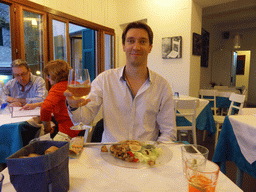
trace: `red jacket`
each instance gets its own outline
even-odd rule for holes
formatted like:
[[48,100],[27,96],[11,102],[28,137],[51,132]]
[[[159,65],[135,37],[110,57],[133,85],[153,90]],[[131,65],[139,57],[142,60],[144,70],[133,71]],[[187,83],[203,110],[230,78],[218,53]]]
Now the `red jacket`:
[[67,108],[65,102],[66,98],[64,95],[64,91],[68,90],[67,89],[67,81],[62,81],[52,86],[48,94],[48,95],[41,106],[41,120],[44,121],[51,121],[52,113],[53,113],[55,119],[58,123],[58,125],[59,131],[68,135],[73,138],[74,137],[78,136],[79,131],[76,131],[70,130],[70,127],[74,125],[73,124],[68,114]]

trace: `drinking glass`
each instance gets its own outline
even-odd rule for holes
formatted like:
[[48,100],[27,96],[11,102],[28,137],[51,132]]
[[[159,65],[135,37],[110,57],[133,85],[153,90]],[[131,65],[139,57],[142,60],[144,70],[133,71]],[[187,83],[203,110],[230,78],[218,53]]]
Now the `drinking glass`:
[[1,192],[4,178],[4,176],[1,172],[0,174],[0,192]]
[[[215,192],[215,190],[217,183],[219,172],[220,169],[218,165],[211,161],[207,161],[205,165],[198,165],[195,169],[194,164],[194,159],[189,159],[185,161],[185,167],[186,177],[188,181],[189,187],[189,192],[196,192],[200,191],[207,192]],[[201,168],[199,167],[202,166]]]
[[[79,99],[83,98],[86,99],[86,98],[90,92],[91,88],[91,85],[89,73],[88,69],[72,69],[69,71],[68,84],[68,90],[71,92],[75,99]],[[79,122],[73,124],[75,125],[70,128],[72,130],[81,130],[90,129],[91,127],[91,126],[83,124],[82,121],[82,112],[81,110],[82,106],[79,106]]]
[[195,169],[203,169],[203,168],[205,165],[208,158],[209,151],[206,147],[199,145],[193,144],[189,144],[191,145],[185,145],[181,146],[182,162],[183,169],[183,173],[186,174],[185,171],[185,161],[189,159],[192,159],[194,164],[193,165]]

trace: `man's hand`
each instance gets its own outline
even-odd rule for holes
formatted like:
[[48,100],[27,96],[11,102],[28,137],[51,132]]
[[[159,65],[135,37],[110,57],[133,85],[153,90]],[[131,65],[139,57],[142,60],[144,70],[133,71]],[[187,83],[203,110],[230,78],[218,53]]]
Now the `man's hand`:
[[35,109],[35,108],[40,106],[41,103],[33,103],[31,104],[27,104],[20,109],[21,110],[31,110]]
[[64,92],[64,96],[66,96],[66,99],[70,107],[75,108],[79,108],[77,107],[83,106],[90,102],[91,101],[90,99],[86,99],[82,98],[77,99],[73,97],[71,92],[67,90]]
[[26,99],[20,98],[15,98],[8,96],[7,98],[7,102],[12,103],[21,103],[22,105],[22,106],[26,104]]
[[11,102],[9,106],[12,107],[22,107],[24,105],[22,103],[18,102],[13,102],[12,104]]

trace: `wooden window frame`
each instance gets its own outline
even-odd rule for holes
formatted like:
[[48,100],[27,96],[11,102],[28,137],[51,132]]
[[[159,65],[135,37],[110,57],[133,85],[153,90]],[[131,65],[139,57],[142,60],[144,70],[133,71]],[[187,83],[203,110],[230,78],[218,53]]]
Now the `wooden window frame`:
[[[50,41],[53,41],[48,37],[50,36],[49,23],[50,17],[55,18],[60,18],[66,20],[70,23],[76,24],[97,31],[97,40],[96,67],[97,75],[105,70],[105,56],[104,52],[105,42],[105,34],[108,34],[114,36],[114,68],[115,66],[115,30],[111,28],[79,18],[44,6],[27,0],[1,0],[2,3],[9,4],[10,6],[11,39],[12,47],[12,54],[13,60],[23,57],[20,52],[21,48],[19,31],[15,30],[15,28],[21,26],[20,19],[21,15],[19,15],[18,10],[20,6],[25,6],[23,7],[29,8],[35,12],[45,12],[47,15],[47,21],[48,33],[47,40],[49,44],[47,43],[45,47],[49,49],[47,56],[47,58],[44,63],[47,63],[52,58],[53,50],[54,49],[50,50]],[[70,60],[70,47],[68,43],[68,52],[67,59]],[[68,40],[69,42],[69,37]]]

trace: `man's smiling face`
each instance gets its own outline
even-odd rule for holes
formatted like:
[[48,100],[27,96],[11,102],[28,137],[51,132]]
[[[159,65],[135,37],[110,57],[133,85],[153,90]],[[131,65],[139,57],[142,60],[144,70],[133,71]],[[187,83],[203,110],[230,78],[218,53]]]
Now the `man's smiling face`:
[[147,59],[148,55],[151,51],[152,47],[149,42],[149,37],[147,32],[145,29],[137,28],[132,28],[128,30],[127,35],[126,33],[125,43],[123,46],[123,50],[126,54],[126,64],[136,66],[147,65]]

